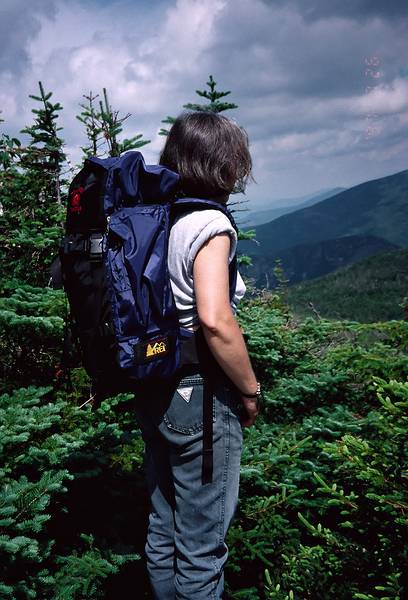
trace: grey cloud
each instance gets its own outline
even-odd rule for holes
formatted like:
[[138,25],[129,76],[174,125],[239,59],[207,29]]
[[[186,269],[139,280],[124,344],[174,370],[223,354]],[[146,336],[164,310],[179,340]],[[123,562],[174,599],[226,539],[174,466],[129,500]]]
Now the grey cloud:
[[357,20],[366,20],[375,17],[388,20],[398,20],[399,18],[408,16],[408,4],[406,0],[392,0],[388,2],[383,0],[280,0],[262,0],[266,3],[275,5],[291,5],[296,7],[306,20],[311,21],[331,17],[345,17]]
[[16,75],[20,74],[29,63],[30,59],[27,50],[27,44],[39,31],[41,27],[39,17],[43,16],[47,16],[51,18],[55,17],[55,7],[54,0],[30,0],[28,8],[26,0],[2,0],[0,8],[0,71],[5,72],[9,72]]
[[[220,33],[219,40],[213,50],[214,63],[223,65],[230,86],[248,101],[255,97],[285,94],[300,97],[331,98],[355,96],[364,93],[366,85],[385,84],[393,80],[401,67],[403,57],[408,56],[408,37],[397,35],[393,27],[386,21],[362,23],[335,20],[315,23],[306,23],[293,8],[277,8],[271,5],[256,3],[253,12],[238,10],[232,4],[219,25]],[[380,61],[381,79],[374,81],[367,71],[367,62],[375,52]],[[236,42],[238,35],[240,42]]]
[[[64,22],[59,1],[56,21],[59,29],[49,22],[46,28],[56,37],[61,29],[73,31],[57,48],[43,32],[40,48],[43,55],[36,67],[14,80],[15,94],[19,96],[35,92],[36,80],[41,79],[65,107],[61,119],[65,127],[63,134],[73,154],[79,158],[79,145],[83,143],[83,133],[75,119],[84,84],[81,70],[69,80],[72,61],[83,46],[112,65],[110,73],[101,72],[99,91],[106,84],[114,107],[133,115],[125,124],[125,136],[139,132],[154,142],[143,149],[148,162],[156,159],[163,140],[154,137],[166,114],[177,115],[184,103],[197,100],[193,90],[204,88],[210,72],[219,84],[219,89],[233,91],[229,97],[240,109],[227,112],[247,129],[254,155],[257,184],[249,187],[247,196],[259,200],[300,195],[325,187],[346,186],[402,169],[408,149],[408,116],[402,110],[381,119],[382,133],[369,140],[363,140],[364,114],[358,114],[356,101],[370,82],[364,60],[375,54],[380,58],[382,75],[378,83],[387,86],[398,76],[407,76],[408,37],[403,33],[407,23],[408,2],[394,2],[387,8],[376,0],[345,2],[314,0],[229,0],[212,26],[211,43],[193,60],[168,31],[172,51],[155,43],[155,36],[160,35],[160,24],[166,21],[163,5],[175,7],[176,0],[155,3],[120,0],[120,12],[116,2],[106,0],[78,1],[82,19],[97,13],[98,20],[87,19],[87,39],[78,39],[75,19]],[[45,15],[54,15],[53,0],[33,0],[26,9],[27,1],[17,0],[17,5],[3,0],[0,11],[7,7],[7,26],[1,18],[0,32],[3,49],[0,61],[0,71],[27,67],[30,59],[22,48],[34,37]],[[117,48],[118,62],[108,62],[109,47]],[[16,110],[16,127],[23,126],[21,110]],[[65,16],[76,14],[64,1]],[[139,91],[137,96],[131,93],[133,81]],[[181,68],[170,70],[173,58]],[[24,98],[24,108],[32,102]],[[299,140],[291,144],[291,136]]]

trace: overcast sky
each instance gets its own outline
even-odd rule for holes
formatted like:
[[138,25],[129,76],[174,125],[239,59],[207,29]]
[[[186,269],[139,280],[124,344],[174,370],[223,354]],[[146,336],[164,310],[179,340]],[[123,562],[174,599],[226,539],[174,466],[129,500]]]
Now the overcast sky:
[[126,126],[126,136],[142,133],[153,142],[142,149],[147,162],[156,162],[164,139],[157,134],[165,115],[178,115],[184,103],[198,101],[195,90],[204,88],[209,74],[213,75],[221,90],[231,90],[230,99],[240,107],[225,114],[234,118],[248,131],[254,163],[254,175],[257,183],[248,185],[247,196],[254,208],[281,205],[280,199],[300,196],[337,186],[347,187],[408,168],[408,0],[210,0],[0,0],[0,109],[6,122],[0,125],[1,130],[14,134],[31,121],[29,93],[36,93],[39,79],[64,107],[61,117],[68,154],[75,163],[79,158],[78,146],[85,142],[80,124],[75,118],[84,93],[100,93],[106,85],[113,106],[124,113],[132,112]]

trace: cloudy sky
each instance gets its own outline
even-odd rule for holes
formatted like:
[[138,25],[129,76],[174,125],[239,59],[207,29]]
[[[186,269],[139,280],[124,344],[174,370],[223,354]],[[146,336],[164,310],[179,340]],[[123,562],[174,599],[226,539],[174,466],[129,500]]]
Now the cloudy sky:
[[213,0],[0,0],[0,109],[6,122],[0,125],[3,131],[14,134],[31,121],[29,93],[36,93],[39,79],[64,107],[60,120],[68,154],[75,163],[79,158],[79,146],[84,140],[80,123],[75,119],[83,93],[99,93],[107,86],[112,105],[124,113],[132,113],[126,124],[126,136],[142,133],[153,142],[143,149],[147,162],[156,162],[164,139],[157,133],[166,115],[178,115],[184,103],[197,101],[195,90],[204,88],[209,74],[213,75],[221,90],[231,90],[230,99],[240,107],[227,113],[248,130],[254,163],[255,182],[247,187],[247,196],[254,208],[282,205],[281,199],[302,196],[331,187],[347,187],[408,168],[408,0]]

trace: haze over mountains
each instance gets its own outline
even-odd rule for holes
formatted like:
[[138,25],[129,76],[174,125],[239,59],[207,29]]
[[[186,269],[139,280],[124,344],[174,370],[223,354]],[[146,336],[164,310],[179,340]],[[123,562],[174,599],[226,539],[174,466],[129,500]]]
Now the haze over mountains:
[[398,173],[363,183],[320,200],[310,205],[280,216],[272,221],[256,226],[256,241],[239,241],[239,251],[251,256],[253,260],[253,267],[246,267],[244,273],[253,278],[259,287],[274,287],[275,281],[273,270],[277,258],[281,258],[285,274],[291,284],[320,276],[357,261],[364,257],[401,248],[408,247],[408,169]]
[[[274,202],[279,205],[268,209],[258,210],[253,210],[249,207],[248,212],[242,211],[237,218],[237,222],[243,227],[253,226],[267,223],[284,214],[290,213],[305,207],[310,206],[320,201],[330,197],[347,189],[339,187],[327,190],[323,190],[319,192],[296,198],[286,199]],[[279,203],[282,202],[282,207]]]

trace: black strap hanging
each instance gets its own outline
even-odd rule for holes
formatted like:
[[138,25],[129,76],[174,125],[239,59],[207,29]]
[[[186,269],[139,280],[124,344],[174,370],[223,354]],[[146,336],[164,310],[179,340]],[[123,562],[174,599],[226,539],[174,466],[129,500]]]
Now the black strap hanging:
[[204,378],[203,395],[203,450],[202,473],[202,484],[212,483],[213,465],[213,396],[211,384],[208,378]]

